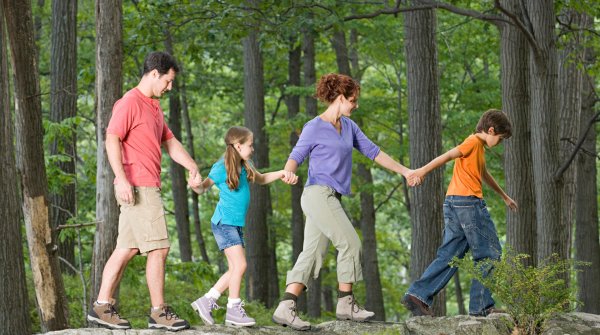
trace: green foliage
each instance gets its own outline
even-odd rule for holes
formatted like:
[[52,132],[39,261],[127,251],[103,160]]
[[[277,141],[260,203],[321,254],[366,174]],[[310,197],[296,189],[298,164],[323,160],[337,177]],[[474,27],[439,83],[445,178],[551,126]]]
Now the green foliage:
[[[573,268],[581,267],[584,263],[560,259],[556,253],[535,267],[525,265],[524,260],[531,256],[523,254],[517,254],[509,250],[503,256],[501,260],[485,260],[474,263],[469,255],[462,259],[454,258],[450,265],[458,267],[472,278],[479,280],[483,285],[491,290],[496,298],[502,302],[504,307],[514,320],[517,328],[525,334],[539,334],[543,331],[544,323],[555,313],[573,310],[576,302],[575,289],[569,287],[565,280],[570,274]],[[484,277],[485,269],[493,269],[490,275]]]

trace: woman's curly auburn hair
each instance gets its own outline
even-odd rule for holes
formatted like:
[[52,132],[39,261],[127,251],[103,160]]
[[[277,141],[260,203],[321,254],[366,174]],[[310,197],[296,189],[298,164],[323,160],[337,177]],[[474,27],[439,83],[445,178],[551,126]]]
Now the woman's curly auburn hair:
[[356,80],[347,75],[332,73],[322,75],[317,84],[315,97],[324,103],[331,104],[339,95],[343,95],[345,98],[349,98],[353,96],[358,96],[360,92],[360,86]]

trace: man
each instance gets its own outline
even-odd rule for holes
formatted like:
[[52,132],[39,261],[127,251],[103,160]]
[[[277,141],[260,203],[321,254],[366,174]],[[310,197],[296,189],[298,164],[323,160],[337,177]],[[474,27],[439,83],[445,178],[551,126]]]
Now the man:
[[160,196],[161,144],[173,160],[186,168],[189,172],[189,185],[196,187],[200,186],[201,179],[197,165],[165,123],[162,109],[157,99],[170,90],[178,69],[176,62],[172,56],[164,52],[152,52],[145,58],[142,78],[137,86],[125,94],[113,107],[113,113],[107,129],[106,148],[109,161],[115,175],[115,195],[120,206],[119,229],[116,247],[103,270],[102,281],[98,297],[87,317],[89,321],[113,329],[131,329],[130,323],[120,317],[115,308],[115,301],[112,296],[121,279],[128,262],[137,254],[147,255],[146,276],[152,306],[149,318],[148,327],[175,331],[189,328],[189,323],[177,316],[170,306],[165,304],[163,295],[164,285],[165,265],[170,246],[162,201]]

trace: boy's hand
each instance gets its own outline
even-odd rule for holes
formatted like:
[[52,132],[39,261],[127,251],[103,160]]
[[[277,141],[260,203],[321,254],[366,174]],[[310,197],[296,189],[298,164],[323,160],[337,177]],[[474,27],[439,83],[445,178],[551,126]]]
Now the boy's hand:
[[518,207],[517,203],[511,198],[507,195],[503,198],[503,199],[506,205],[513,211],[517,211]]
[[298,180],[298,176],[293,172],[284,170],[281,170],[282,175],[281,176],[281,180],[287,184],[291,185],[295,185],[296,184]]
[[415,170],[409,170],[409,171],[405,176],[407,180],[410,187],[418,186],[419,185],[423,182],[424,178],[423,172],[419,170],[421,169],[417,169]]

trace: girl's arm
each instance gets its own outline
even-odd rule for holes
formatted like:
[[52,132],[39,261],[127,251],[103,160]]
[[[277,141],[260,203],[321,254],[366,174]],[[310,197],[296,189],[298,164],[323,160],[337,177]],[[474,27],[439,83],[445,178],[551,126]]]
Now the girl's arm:
[[482,180],[488,185],[497,193],[501,196],[505,203],[512,211],[516,211],[518,208],[518,206],[516,202],[508,196],[489,173],[485,167],[482,176]]
[[268,184],[273,182],[279,179],[284,179],[285,175],[285,171],[284,170],[280,170],[278,171],[270,172],[262,174],[258,171],[255,171],[255,183],[262,185]]
[[193,191],[199,194],[201,194],[205,193],[208,189],[214,185],[214,181],[211,179],[210,178],[206,178],[198,187],[191,187]]

